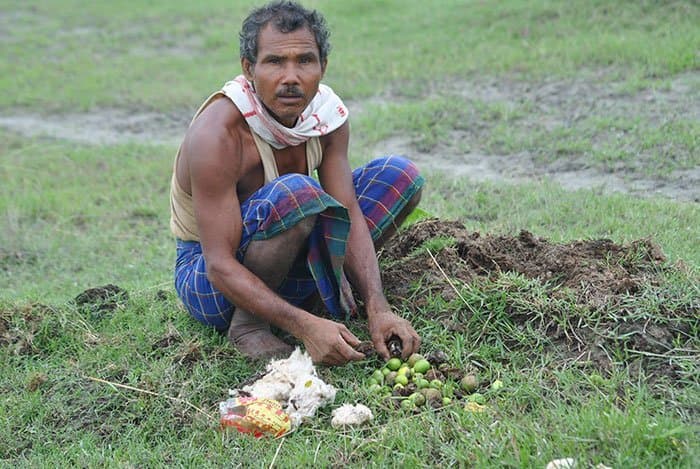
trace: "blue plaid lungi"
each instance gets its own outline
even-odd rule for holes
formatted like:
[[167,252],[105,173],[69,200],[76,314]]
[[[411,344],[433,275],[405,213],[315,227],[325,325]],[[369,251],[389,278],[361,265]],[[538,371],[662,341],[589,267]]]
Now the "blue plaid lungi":
[[[242,238],[236,253],[237,261],[242,262],[250,241],[269,239],[293,226],[306,217],[317,215],[316,223],[309,237],[307,258],[292,266],[289,274],[277,291],[280,296],[298,306],[317,290],[331,316],[336,319],[348,318],[350,311],[339,289],[344,278],[343,265],[350,223],[346,208],[324,191],[315,179],[301,174],[286,174],[263,186],[242,203],[241,208],[243,223]],[[378,239],[385,230],[393,224],[396,217],[423,185],[424,180],[413,163],[402,156],[389,156],[376,159],[353,171],[353,180],[359,204],[374,240]],[[206,266],[200,242],[178,239],[175,272],[175,288],[186,309],[196,320],[221,330],[228,328],[235,306],[211,284],[206,273]]]

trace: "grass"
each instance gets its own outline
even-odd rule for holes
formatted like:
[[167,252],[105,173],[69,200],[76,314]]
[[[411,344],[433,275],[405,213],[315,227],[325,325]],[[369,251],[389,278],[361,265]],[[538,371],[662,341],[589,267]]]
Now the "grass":
[[[390,86],[415,92],[439,76],[450,77],[511,72],[532,76],[575,75],[583,68],[618,68],[625,76],[661,78],[698,67],[697,51],[700,35],[695,26],[700,16],[696,6],[683,2],[658,3],[625,1],[614,6],[605,1],[565,3],[548,1],[526,2],[500,2],[498,8],[486,3],[451,0],[435,4],[413,0],[404,2],[359,0],[343,3],[324,1],[308,2],[325,13],[333,30],[334,49],[328,79],[349,98],[368,96]],[[15,106],[45,111],[102,107],[135,107],[166,111],[188,108],[238,70],[236,49],[238,21],[249,11],[252,2],[207,1],[204,6],[126,0],[86,5],[79,1],[2,3],[0,7],[7,12],[3,27],[4,54],[0,62],[0,87],[14,91],[0,96],[0,107]],[[51,82],[51,93],[36,93],[37,88]]]
[[[340,390],[335,404],[283,440],[256,440],[217,430],[217,403],[264,364],[247,362],[220,335],[195,323],[184,312],[172,289],[173,242],[168,231],[168,191],[174,147],[139,143],[96,145],[0,130],[0,221],[0,393],[0,463],[19,466],[283,466],[476,466],[541,467],[554,458],[575,457],[585,466],[636,467],[696,467],[699,460],[698,316],[682,316],[688,332],[677,337],[671,358],[681,371],[677,381],[660,380],[635,365],[621,331],[599,327],[606,320],[667,325],[676,312],[697,312],[700,214],[697,203],[588,190],[566,191],[551,182],[513,184],[473,183],[428,170],[423,209],[439,217],[458,219],[481,233],[516,233],[522,228],[556,242],[607,237],[621,243],[648,237],[659,243],[674,268],[614,309],[591,310],[533,280],[510,274],[458,287],[462,298],[445,299],[417,278],[409,299],[393,305],[416,325],[427,350],[445,349],[454,363],[477,370],[485,384],[500,378],[506,386],[499,394],[483,388],[489,402],[485,413],[472,413],[457,404],[402,419],[366,393],[365,378],[381,363],[366,361],[319,372]],[[648,175],[673,181],[675,171],[691,171],[698,166],[698,126],[687,98],[697,91],[700,8],[691,2],[515,2],[325,1],[306,2],[324,12],[333,30],[333,49],[326,81],[359,109],[353,120],[353,162],[362,162],[377,143],[393,136],[409,136],[418,151],[472,152],[501,155],[529,152],[539,164],[574,164],[633,177]],[[58,115],[107,108],[189,115],[208,93],[237,72],[236,28],[253,3],[210,0],[203,2],[14,2],[0,0],[0,114]],[[557,356],[541,326],[546,317],[565,327],[580,319],[609,338],[609,352],[618,364],[607,373]],[[377,417],[369,427],[344,431],[332,429],[328,422],[333,406],[354,401],[370,402]],[[79,306],[72,299],[88,287],[114,283],[129,292],[111,311]],[[589,87],[576,98],[542,102],[527,92],[528,85],[567,83]],[[437,238],[423,247],[433,252],[452,246],[452,238]],[[607,92],[623,96],[621,109],[603,107]],[[151,395],[90,380],[90,376],[156,393]],[[531,319],[523,328],[512,320],[513,311]],[[583,104],[593,106],[584,118],[572,119]],[[365,339],[364,323],[352,322],[349,327]],[[635,96],[648,92],[659,101],[641,102]],[[446,138],[459,140],[443,149]],[[494,97],[486,91],[497,82]]]

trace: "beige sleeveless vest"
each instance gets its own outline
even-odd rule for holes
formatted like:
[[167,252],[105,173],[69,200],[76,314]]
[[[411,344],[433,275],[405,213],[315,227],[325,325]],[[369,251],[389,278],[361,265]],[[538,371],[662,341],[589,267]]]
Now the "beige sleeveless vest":
[[[182,189],[177,179],[175,170],[181,151],[181,146],[177,153],[173,167],[173,174],[171,179],[170,200],[171,217],[170,222],[170,229],[177,238],[187,241],[200,241],[193,206],[192,196]],[[259,136],[251,130],[252,135],[263,165],[265,184],[280,176],[274,156],[272,147]],[[322,150],[319,138],[315,137],[306,141],[306,155],[308,174],[311,177],[322,161]],[[211,95],[200,107],[194,116],[190,124],[197,118],[206,107],[219,98],[227,96],[220,91]]]

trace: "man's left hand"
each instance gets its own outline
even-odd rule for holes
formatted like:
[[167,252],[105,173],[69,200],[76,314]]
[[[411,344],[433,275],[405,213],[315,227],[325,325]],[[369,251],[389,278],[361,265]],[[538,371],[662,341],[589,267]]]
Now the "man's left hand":
[[400,338],[402,346],[402,358],[406,359],[412,354],[418,351],[420,344],[420,338],[412,326],[410,322],[396,315],[390,311],[379,311],[368,315],[368,326],[371,337],[376,350],[383,358],[388,360],[391,356],[387,347],[387,342],[392,335],[396,335]]

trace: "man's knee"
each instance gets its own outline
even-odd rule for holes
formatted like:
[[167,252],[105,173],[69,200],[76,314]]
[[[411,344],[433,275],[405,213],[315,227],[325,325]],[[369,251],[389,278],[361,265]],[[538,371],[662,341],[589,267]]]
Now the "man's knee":
[[282,186],[287,192],[293,194],[302,191],[311,189],[320,190],[321,188],[319,182],[307,175],[296,173],[289,173],[281,176],[273,180],[270,184],[274,184]]
[[408,201],[404,210],[409,213],[413,211],[419,204],[421,200],[423,188],[421,186],[415,193]]
[[404,156],[398,155],[390,155],[375,159],[373,163],[380,167],[384,168],[388,170],[397,171],[404,173],[406,177],[414,181],[420,174],[418,167],[411,160]]

